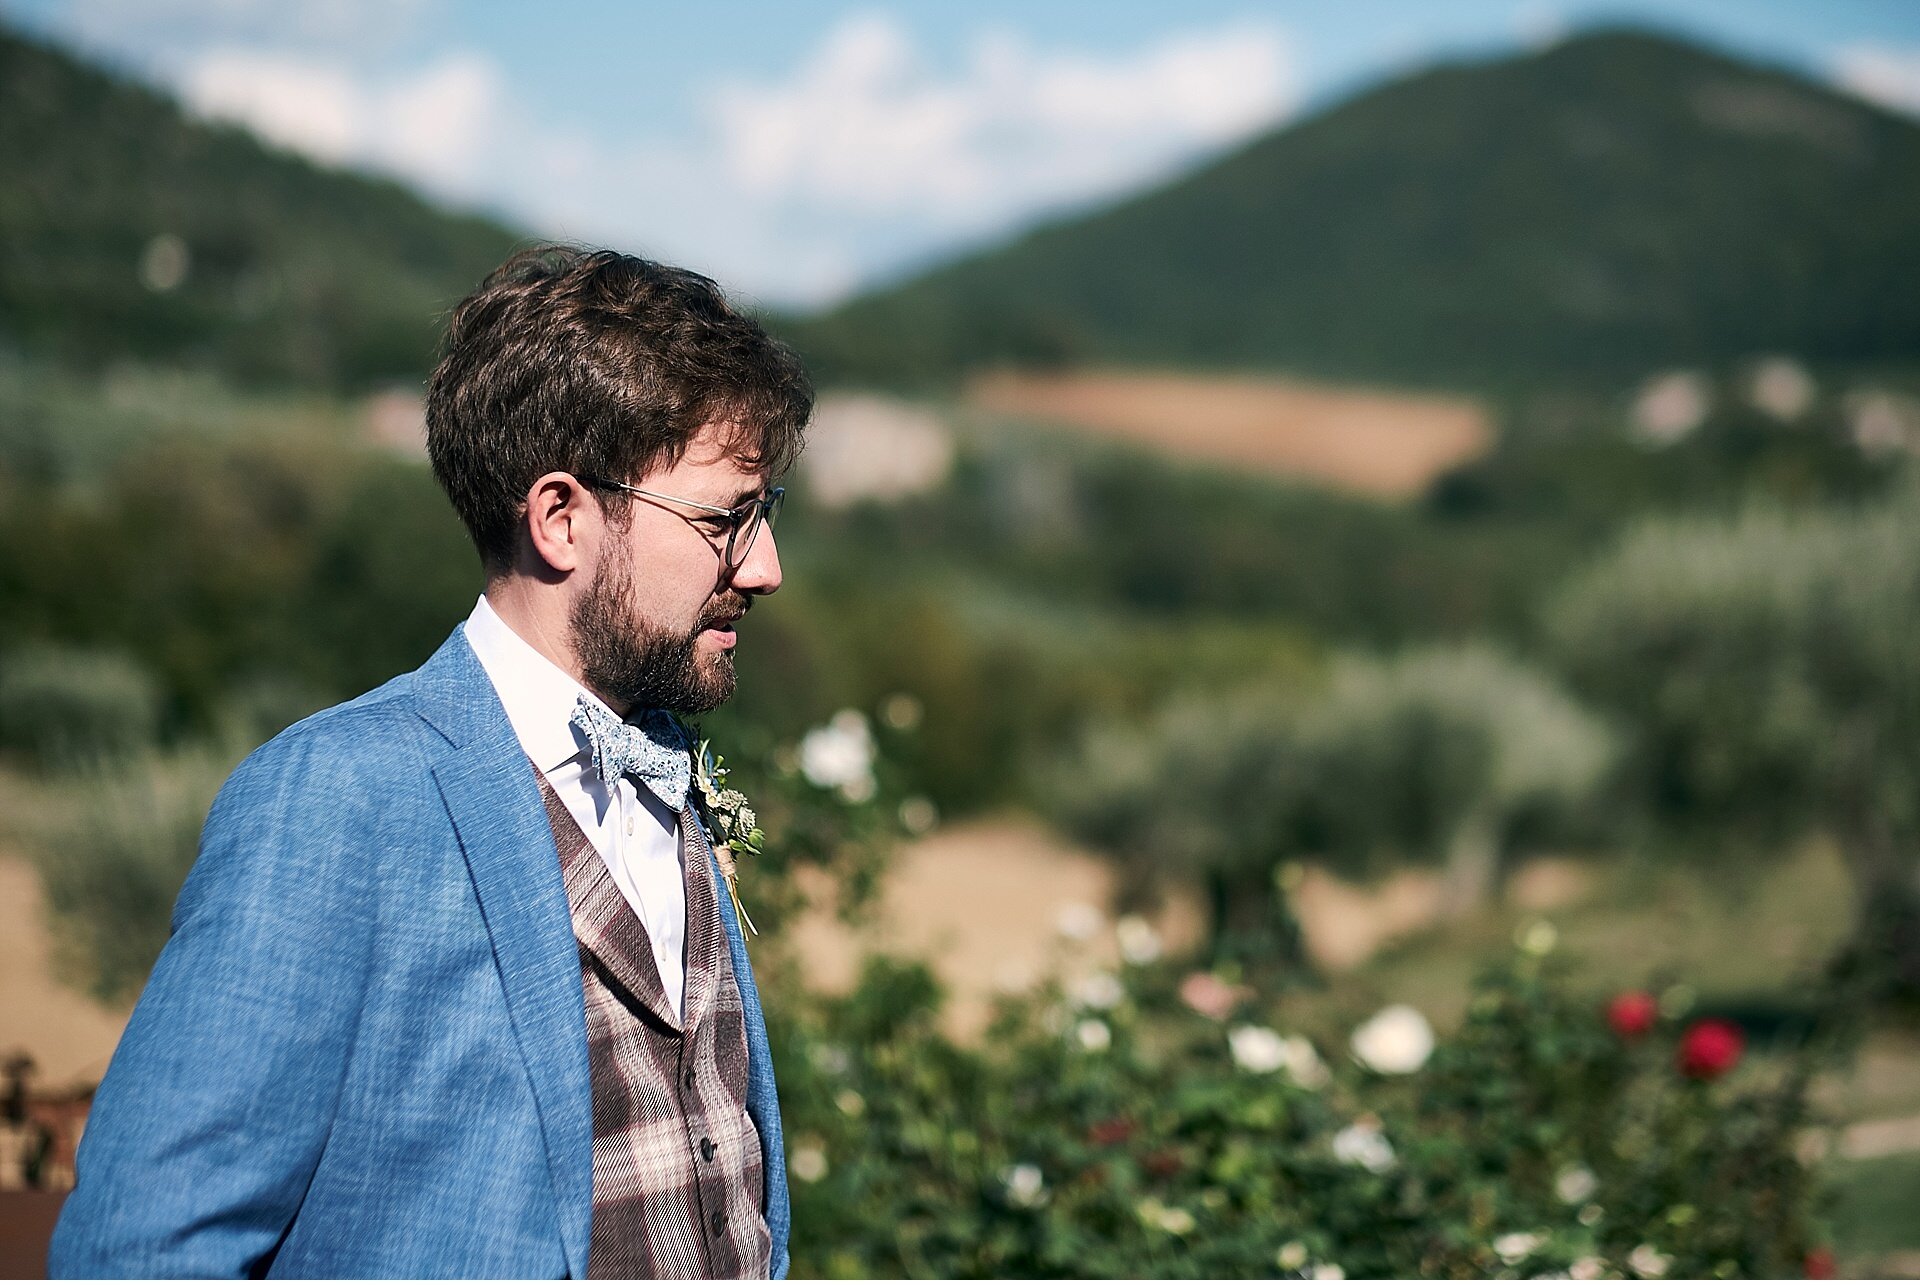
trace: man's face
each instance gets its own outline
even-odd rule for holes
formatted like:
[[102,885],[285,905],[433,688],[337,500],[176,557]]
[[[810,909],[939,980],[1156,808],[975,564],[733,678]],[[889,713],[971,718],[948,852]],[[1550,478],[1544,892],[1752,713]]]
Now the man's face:
[[[617,708],[662,708],[690,714],[712,710],[734,693],[735,622],[750,609],[754,597],[776,591],[782,578],[773,532],[763,526],[741,565],[730,573],[725,562],[729,519],[682,504],[630,496],[626,530],[609,523],[596,567],[571,611],[572,643],[586,683]],[[679,463],[630,481],[645,490],[730,509],[766,492],[767,474],[749,469],[722,449],[720,427],[710,425],[698,434]]]

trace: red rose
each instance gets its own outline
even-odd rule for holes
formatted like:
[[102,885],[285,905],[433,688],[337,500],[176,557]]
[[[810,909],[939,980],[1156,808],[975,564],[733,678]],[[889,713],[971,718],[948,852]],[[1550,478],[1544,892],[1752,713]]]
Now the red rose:
[[1617,996],[1608,1004],[1606,1012],[1607,1021],[1616,1034],[1625,1039],[1635,1039],[1647,1033],[1652,1027],[1657,1016],[1658,1006],[1654,997],[1646,991],[1628,991]]
[[1727,1021],[1709,1018],[1696,1022],[1685,1031],[1679,1043],[1676,1060],[1678,1068],[1684,1075],[1701,1080],[1712,1080],[1732,1069],[1739,1061],[1744,1049],[1744,1036],[1738,1027]]
[[1837,1266],[1832,1249],[1821,1247],[1808,1251],[1803,1262],[1806,1279],[1834,1279],[1837,1274]]
[[1162,1149],[1149,1154],[1142,1159],[1142,1166],[1151,1175],[1158,1178],[1169,1178],[1179,1173],[1184,1166],[1178,1152],[1167,1149]]
[[1088,1138],[1092,1144],[1100,1146],[1110,1146],[1127,1140],[1134,1131],[1134,1124],[1126,1117],[1115,1117],[1092,1124],[1088,1131]]

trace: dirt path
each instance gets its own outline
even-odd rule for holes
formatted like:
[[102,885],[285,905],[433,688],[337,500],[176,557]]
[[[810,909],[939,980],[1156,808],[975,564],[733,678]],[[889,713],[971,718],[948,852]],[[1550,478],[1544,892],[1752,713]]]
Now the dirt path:
[[37,1087],[46,1091],[97,1083],[125,1026],[126,1012],[106,1008],[63,983],[52,966],[52,951],[37,874],[19,854],[0,850],[0,1056],[25,1050],[38,1066]]
[[[1119,956],[1109,913],[1114,879],[1107,864],[1094,854],[1072,847],[1032,820],[1003,818],[952,825],[900,851],[887,875],[871,926],[854,932],[832,915],[830,890],[817,882],[809,888],[817,908],[795,926],[794,949],[809,985],[835,993],[852,987],[864,950],[879,949],[926,960],[948,987],[947,1030],[963,1039],[984,1027],[996,993],[1028,987],[1058,966],[1067,975],[1114,966]],[[1155,918],[1170,950],[1197,941],[1200,919],[1192,906],[1177,903]],[[1091,930],[1077,942],[1060,931],[1077,923]]]

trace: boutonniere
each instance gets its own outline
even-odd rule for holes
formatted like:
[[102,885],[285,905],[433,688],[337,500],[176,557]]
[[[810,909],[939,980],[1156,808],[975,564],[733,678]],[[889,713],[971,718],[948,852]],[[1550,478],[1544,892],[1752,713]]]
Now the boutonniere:
[[756,814],[742,793],[726,786],[729,770],[720,756],[711,752],[709,740],[702,740],[696,750],[694,780],[715,834],[714,854],[726,884],[738,917],[748,931],[757,937],[757,929],[744,907],[738,892],[737,858],[759,856],[765,833],[758,827]]

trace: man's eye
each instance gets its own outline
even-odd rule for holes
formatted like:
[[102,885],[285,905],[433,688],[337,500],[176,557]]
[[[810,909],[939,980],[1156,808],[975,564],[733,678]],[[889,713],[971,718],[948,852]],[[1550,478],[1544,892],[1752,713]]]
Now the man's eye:
[[716,535],[724,535],[730,532],[734,525],[733,518],[725,516],[706,516],[696,520],[710,533]]

